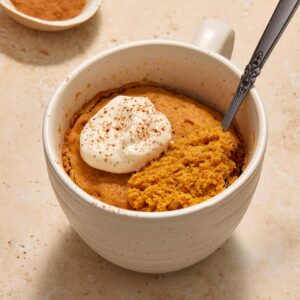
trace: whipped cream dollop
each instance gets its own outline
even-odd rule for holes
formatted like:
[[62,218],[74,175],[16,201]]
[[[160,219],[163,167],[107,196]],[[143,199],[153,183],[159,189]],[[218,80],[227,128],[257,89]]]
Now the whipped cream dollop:
[[121,95],[114,98],[91,118],[84,127],[80,136],[80,152],[83,159],[87,164],[94,168],[114,173],[129,173],[140,169],[152,160],[160,156],[161,153],[166,150],[171,139],[171,125],[168,119],[163,113],[156,110],[152,102],[147,97],[139,97],[123,96]]

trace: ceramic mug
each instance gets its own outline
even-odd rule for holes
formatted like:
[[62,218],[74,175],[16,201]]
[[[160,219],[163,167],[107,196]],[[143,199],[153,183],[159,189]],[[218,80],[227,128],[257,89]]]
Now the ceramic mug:
[[255,87],[252,88],[247,98],[237,114],[236,121],[245,140],[248,153],[248,164],[241,176],[223,192],[204,202],[184,209],[164,212],[144,212],[127,210],[111,206],[87,194],[70,179],[64,170],[61,161],[61,146],[65,132],[74,113],[80,109],[82,105],[100,91],[111,89],[132,82],[140,82],[146,79],[178,90],[183,94],[193,97],[221,112],[225,112],[237,87],[241,73],[229,60],[233,46],[234,34],[230,27],[219,21],[208,21],[200,28],[192,44],[167,40],[149,40],[134,42],[107,50],[86,61],[71,73],[60,85],[49,104],[44,118],[43,137],[45,154],[50,180],[59,202],[65,214],[76,231],[89,246],[108,261],[125,268],[141,272],[156,273],[175,271],[192,265],[206,257],[213,252],[225,242],[241,220],[249,205],[259,179],[263,161],[267,138],[267,120],[264,108]]

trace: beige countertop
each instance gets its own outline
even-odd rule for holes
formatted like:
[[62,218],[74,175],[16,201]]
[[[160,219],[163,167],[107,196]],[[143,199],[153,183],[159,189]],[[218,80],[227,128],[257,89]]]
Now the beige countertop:
[[230,23],[236,29],[236,43],[232,61],[242,68],[248,61],[257,42],[276,4],[277,0],[233,0],[229,1],[179,0],[130,0],[126,1],[106,0],[97,15],[87,23],[75,29],[59,33],[46,33],[30,30],[15,23],[0,10],[0,299],[173,299],[300,299],[300,82],[300,14],[299,10],[267,63],[257,83],[258,88],[268,112],[270,130],[267,152],[261,179],[252,203],[241,224],[229,240],[213,254],[203,261],[183,271],[161,275],[146,275],[123,270],[104,260],[87,247],[70,226],[55,198],[48,179],[43,154],[41,135],[42,120],[45,108],[55,88],[70,71],[85,59],[103,50],[128,41],[149,38],[164,38],[190,41],[200,22],[206,18],[220,18]]

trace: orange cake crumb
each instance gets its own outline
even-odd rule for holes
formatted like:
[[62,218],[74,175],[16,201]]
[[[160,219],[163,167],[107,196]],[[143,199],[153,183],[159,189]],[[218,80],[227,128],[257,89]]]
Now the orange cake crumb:
[[245,154],[242,144],[233,139],[229,132],[224,132],[220,125],[200,127],[195,126],[193,131],[188,135],[177,140],[161,158],[153,162],[142,170],[132,175],[128,182],[128,189],[127,194],[129,203],[134,210],[149,211],[160,211],[173,210],[186,207],[197,204],[206,200],[221,192],[225,187],[233,182],[241,172]]

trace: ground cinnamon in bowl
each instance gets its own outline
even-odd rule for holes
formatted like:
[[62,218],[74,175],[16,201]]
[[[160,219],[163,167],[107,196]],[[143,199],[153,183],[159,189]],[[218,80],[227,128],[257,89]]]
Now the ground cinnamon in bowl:
[[12,4],[14,5],[16,9],[23,13],[36,18],[52,21],[57,21],[70,19],[75,17],[79,15],[82,11],[88,0],[50,0],[52,1],[46,0],[11,0]]

